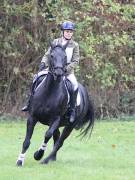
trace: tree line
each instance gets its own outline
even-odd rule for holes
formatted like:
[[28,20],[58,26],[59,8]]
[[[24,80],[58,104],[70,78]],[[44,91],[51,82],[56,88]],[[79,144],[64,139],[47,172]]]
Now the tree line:
[[135,4],[134,0],[92,0],[74,0],[61,1],[55,0],[2,0],[0,7],[0,22],[1,20],[0,35],[1,40],[0,49],[0,110],[1,114],[8,112],[21,115],[20,109],[26,98],[33,77],[37,70],[42,57],[47,49],[50,41],[61,35],[59,29],[61,23],[65,20],[70,20],[76,23],[76,27],[75,38],[78,42],[80,46],[80,64],[76,72],[79,81],[86,85],[95,103],[96,113],[97,117],[111,116],[116,117],[122,114],[126,114],[131,115],[135,113],[135,10],[134,12]]

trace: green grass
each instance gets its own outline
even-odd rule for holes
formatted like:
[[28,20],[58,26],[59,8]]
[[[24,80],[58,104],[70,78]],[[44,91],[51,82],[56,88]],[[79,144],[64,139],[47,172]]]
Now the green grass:
[[[91,139],[85,139],[81,140],[75,136],[79,135],[79,131],[73,131],[70,137],[66,140],[64,145],[59,151],[57,161],[53,163],[49,163],[48,165],[42,165],[38,162],[33,159],[33,154],[39,147],[43,139],[44,134],[46,127],[40,124],[36,126],[31,142],[31,146],[27,152],[24,166],[20,168],[16,166],[16,161],[19,153],[20,153],[25,134],[25,121],[13,122],[15,121],[0,121],[0,180],[67,180],[135,180],[135,123],[134,119],[129,121],[111,120],[106,121],[106,120],[96,122]],[[52,147],[52,141],[49,141],[48,148],[44,157],[49,153]]]

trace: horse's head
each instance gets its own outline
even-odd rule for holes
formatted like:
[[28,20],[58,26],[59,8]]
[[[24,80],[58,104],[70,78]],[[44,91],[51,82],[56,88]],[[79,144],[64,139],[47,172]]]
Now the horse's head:
[[68,43],[63,46],[61,45],[60,44],[56,45],[51,44],[51,49],[49,57],[49,71],[53,74],[54,78],[55,79],[62,77],[65,73],[67,62],[67,56],[65,50],[68,44]]

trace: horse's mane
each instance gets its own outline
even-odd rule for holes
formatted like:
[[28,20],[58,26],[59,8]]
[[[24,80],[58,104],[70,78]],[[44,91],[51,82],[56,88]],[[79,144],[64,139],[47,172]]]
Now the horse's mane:
[[55,44],[57,45],[52,45],[54,46],[50,48],[53,50],[58,47],[62,49],[63,49],[63,46],[60,44]]
[[58,44],[54,47],[56,48],[57,47],[63,48],[64,47],[60,44]]

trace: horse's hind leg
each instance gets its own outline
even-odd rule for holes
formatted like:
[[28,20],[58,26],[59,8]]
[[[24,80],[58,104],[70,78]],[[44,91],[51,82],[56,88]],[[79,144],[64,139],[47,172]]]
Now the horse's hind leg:
[[22,151],[18,158],[16,163],[18,167],[19,166],[22,166],[24,163],[25,154],[27,150],[28,149],[30,144],[30,140],[32,136],[33,132],[36,122],[37,121],[34,121],[32,117],[29,117],[27,121],[27,125],[26,136],[24,142],[23,141]]
[[47,164],[51,159],[52,161],[53,157],[56,157],[57,152],[63,144],[65,139],[69,136],[72,131],[74,127],[74,125],[70,125],[66,127],[65,127],[61,135],[58,140],[55,144],[53,150],[47,158],[42,161],[42,164]]
[[59,125],[60,119],[61,118],[57,118],[49,128],[46,133],[45,136],[44,141],[41,146],[34,154],[34,159],[36,160],[40,160],[43,156],[47,146],[47,144],[50,138],[53,136],[53,139],[55,135],[55,140],[53,141],[55,141],[59,138],[56,137],[56,133],[58,137],[58,133],[57,130]]

